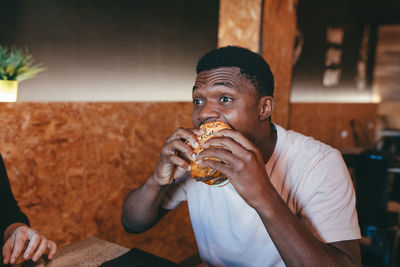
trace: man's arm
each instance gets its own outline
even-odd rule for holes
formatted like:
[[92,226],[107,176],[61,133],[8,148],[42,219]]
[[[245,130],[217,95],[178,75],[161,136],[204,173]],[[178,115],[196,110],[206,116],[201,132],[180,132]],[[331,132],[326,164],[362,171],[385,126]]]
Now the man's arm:
[[278,249],[287,266],[320,266],[324,265],[331,266],[361,266],[361,258],[358,240],[353,240],[337,242],[325,244],[320,241],[312,234],[301,220],[292,213],[276,191],[272,188],[265,188],[265,193],[269,194],[269,197],[260,202],[255,208],[258,213],[275,245]]
[[[232,130],[224,130],[216,133],[217,138],[213,138],[202,145],[206,149],[199,154],[201,165],[213,168],[223,173],[228,177],[238,193],[247,203],[257,211],[267,231],[287,266],[319,266],[323,265],[332,266],[361,266],[360,252],[357,240],[338,242],[326,244],[317,239],[300,219],[294,215],[275,189],[270,181],[266,171],[263,157],[259,149],[240,133]],[[223,163],[207,159],[207,157],[213,157],[221,159]]]
[[161,208],[161,204],[171,184],[178,178],[183,176],[190,168],[189,160],[193,160],[193,147],[197,147],[198,143],[196,134],[202,134],[201,130],[179,128],[169,137],[162,148],[154,174],[141,186],[137,189],[132,191],[126,198],[124,202],[121,219],[122,225],[127,232],[136,233],[140,233],[150,228],[158,222],[167,212],[166,210]]
[[168,189],[168,185],[164,186],[159,185],[154,178],[150,177],[144,184],[137,189],[132,191],[125,199],[122,212],[121,222],[125,230],[130,233],[140,233],[145,231],[155,225],[168,211],[160,208],[161,203]]

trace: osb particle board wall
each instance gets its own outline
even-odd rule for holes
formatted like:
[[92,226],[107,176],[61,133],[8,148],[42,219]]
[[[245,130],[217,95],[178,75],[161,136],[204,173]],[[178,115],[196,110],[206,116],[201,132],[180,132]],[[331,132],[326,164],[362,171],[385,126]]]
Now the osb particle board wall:
[[[142,184],[153,171],[162,145],[167,137],[178,127],[191,127],[191,103],[44,103],[22,103],[0,104],[0,150],[5,161],[13,191],[22,209],[29,217],[33,226],[57,242],[61,246],[91,236],[96,236],[129,247],[138,247],[174,261],[179,261],[195,253],[197,249],[185,204],[170,214],[153,229],[141,235],[131,235],[124,232],[120,223],[121,203],[128,192]],[[374,120],[376,106],[372,104],[292,104],[290,122],[293,129],[315,137],[337,148],[353,146],[348,121],[357,118],[364,126]],[[342,139],[341,134],[342,129],[347,129],[349,136]],[[373,127],[367,132],[372,135]]]
[[[332,146],[338,149],[347,149],[357,147],[365,148],[373,144],[375,140],[376,124],[377,104],[369,103],[292,103],[290,106],[290,129],[292,129],[311,136]],[[352,121],[354,122],[355,136],[351,126]]]
[[120,222],[121,209],[123,200],[129,191],[139,186],[153,172],[160,149],[166,138],[179,126],[191,127],[191,103],[23,103],[0,104],[0,151],[4,159],[13,191],[22,209],[30,218],[32,226],[38,229],[61,246],[91,236],[96,236],[129,247],[138,247],[175,261],[179,261],[197,251],[186,208],[183,206],[170,214],[157,227],[146,233],[138,235],[131,235],[124,232]]

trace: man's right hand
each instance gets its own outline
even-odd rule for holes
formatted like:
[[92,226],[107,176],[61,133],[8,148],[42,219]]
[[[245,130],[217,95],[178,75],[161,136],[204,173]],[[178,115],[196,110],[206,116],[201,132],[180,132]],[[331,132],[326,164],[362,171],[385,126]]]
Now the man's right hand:
[[130,193],[126,198],[124,202],[121,218],[122,224],[126,232],[133,233],[142,233],[157,223],[166,213],[161,211],[163,210],[161,204],[168,189],[165,185],[172,184],[174,180],[186,174],[190,169],[190,161],[194,160],[194,148],[198,147],[197,135],[201,135],[203,132],[202,130],[178,128],[167,140],[161,150],[157,165],[154,172],[144,184]]
[[170,184],[176,179],[184,175],[188,171],[190,171],[190,161],[195,161],[193,149],[199,146],[197,135],[201,135],[204,131],[197,129],[190,129],[178,128],[166,141],[161,151],[157,165],[154,173],[150,179],[154,179],[159,186]]

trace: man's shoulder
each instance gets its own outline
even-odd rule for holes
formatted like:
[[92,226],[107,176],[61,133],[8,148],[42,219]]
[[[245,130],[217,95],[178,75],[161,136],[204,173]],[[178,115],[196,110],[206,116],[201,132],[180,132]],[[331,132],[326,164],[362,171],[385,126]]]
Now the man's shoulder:
[[[283,173],[286,182],[290,184],[292,188],[302,189],[296,193],[297,197],[301,198],[303,202],[307,200],[323,184],[329,185],[341,183],[345,185],[344,181],[349,181],[347,169],[340,152],[334,148],[309,136],[307,136],[292,130],[286,130],[281,127],[277,127],[278,135],[281,134],[280,146],[279,153],[278,150],[275,165],[280,172],[275,172],[279,175]],[[329,183],[325,183],[328,179]]]
[[286,152],[299,154],[303,154],[303,156],[309,156],[316,157],[314,156],[323,157],[331,153],[339,153],[339,151],[331,146],[320,141],[314,138],[292,130],[288,130],[278,125],[275,125],[277,130],[278,137],[279,143],[279,148],[282,150],[287,150]]

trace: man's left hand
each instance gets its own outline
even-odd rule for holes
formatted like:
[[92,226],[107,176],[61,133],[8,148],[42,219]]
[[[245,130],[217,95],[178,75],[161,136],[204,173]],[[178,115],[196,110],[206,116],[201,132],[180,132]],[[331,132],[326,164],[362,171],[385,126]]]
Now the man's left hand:
[[[260,150],[241,133],[233,130],[223,130],[216,133],[215,137],[202,144],[204,150],[196,157],[201,160],[200,165],[218,170],[228,178],[237,191],[250,206],[255,207],[259,201],[265,197],[264,190],[267,187],[272,186],[265,168],[264,160]],[[218,158],[224,162],[220,162],[213,160],[206,160],[211,157]]]

